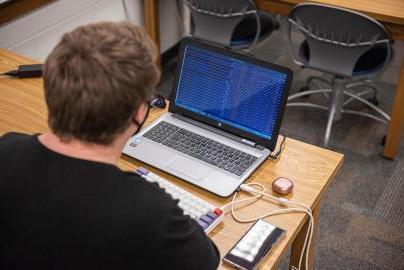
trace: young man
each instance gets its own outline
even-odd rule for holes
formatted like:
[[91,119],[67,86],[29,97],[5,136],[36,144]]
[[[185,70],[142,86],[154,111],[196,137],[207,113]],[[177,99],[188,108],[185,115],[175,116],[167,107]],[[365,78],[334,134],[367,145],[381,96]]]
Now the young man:
[[116,166],[125,143],[133,134],[139,131],[147,116],[149,99],[159,78],[159,71],[153,63],[153,49],[148,39],[139,28],[128,23],[108,23],[104,22],[80,27],[65,35],[49,56],[44,67],[44,84],[50,132],[41,135],[7,134],[0,138],[0,269],[205,269],[216,269],[219,262],[218,250],[195,221],[185,215],[174,200],[156,185],[148,183],[132,173],[122,171]]

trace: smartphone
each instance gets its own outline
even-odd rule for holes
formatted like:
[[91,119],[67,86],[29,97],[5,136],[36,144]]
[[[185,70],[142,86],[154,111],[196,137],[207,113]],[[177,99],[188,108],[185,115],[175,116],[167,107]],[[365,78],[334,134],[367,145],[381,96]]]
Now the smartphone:
[[262,220],[257,220],[237,243],[230,250],[224,257],[223,261],[236,267],[236,268],[249,270],[256,269],[260,261],[264,258],[286,233],[286,231]]

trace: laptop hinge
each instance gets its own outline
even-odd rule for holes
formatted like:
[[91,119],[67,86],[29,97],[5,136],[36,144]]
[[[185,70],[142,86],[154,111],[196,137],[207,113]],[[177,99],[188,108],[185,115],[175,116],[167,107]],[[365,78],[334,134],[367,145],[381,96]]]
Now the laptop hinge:
[[256,148],[260,150],[264,150],[265,148],[264,146],[257,144],[254,142],[240,137],[214,127],[208,125],[198,121],[192,119],[186,116],[176,113],[172,114],[172,118],[173,117],[185,122],[186,122],[204,129],[215,133],[219,135],[252,147]]

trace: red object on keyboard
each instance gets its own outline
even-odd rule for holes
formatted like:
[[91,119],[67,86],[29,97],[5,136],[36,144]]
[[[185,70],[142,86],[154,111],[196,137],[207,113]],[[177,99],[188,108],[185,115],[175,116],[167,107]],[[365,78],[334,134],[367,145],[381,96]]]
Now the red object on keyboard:
[[217,208],[213,211],[217,216],[220,216],[223,212],[221,209]]

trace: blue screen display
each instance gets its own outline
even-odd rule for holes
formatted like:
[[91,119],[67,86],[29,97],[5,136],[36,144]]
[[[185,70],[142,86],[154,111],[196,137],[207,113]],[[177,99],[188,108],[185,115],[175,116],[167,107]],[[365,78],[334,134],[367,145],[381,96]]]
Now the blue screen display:
[[287,74],[254,64],[249,63],[192,45],[186,45],[178,82],[175,102],[178,106],[198,114],[253,134],[266,139],[271,139],[275,128],[287,77]]

